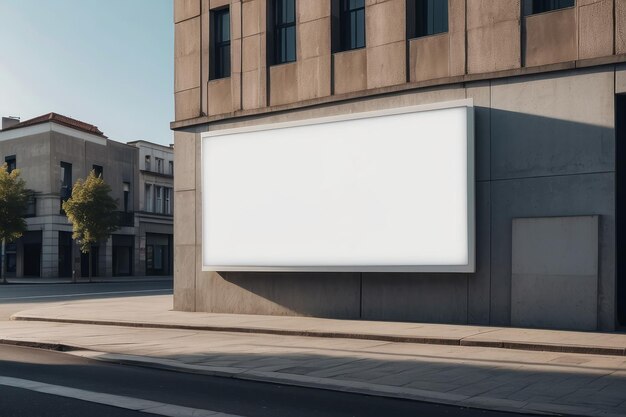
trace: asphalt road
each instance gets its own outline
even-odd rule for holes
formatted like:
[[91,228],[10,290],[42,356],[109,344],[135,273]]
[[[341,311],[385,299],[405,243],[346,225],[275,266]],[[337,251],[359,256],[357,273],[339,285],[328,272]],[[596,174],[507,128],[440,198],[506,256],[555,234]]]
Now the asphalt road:
[[77,300],[103,298],[123,297],[172,294],[172,280],[134,281],[129,281],[98,283],[56,284],[12,284],[0,285],[0,320],[8,320],[13,313],[35,307],[39,307],[46,304],[65,303]]
[[[111,416],[149,416],[151,407],[159,404],[160,415],[180,416],[187,415],[209,415],[206,411],[227,413],[233,416],[256,417],[283,416],[287,417],[358,416],[372,417],[391,416],[474,416],[488,417],[520,415],[459,408],[397,399],[385,398],[224,378],[181,373],[99,362],[63,353],[0,344],[0,417]],[[129,281],[112,283],[74,284],[0,285],[0,320],[8,320],[11,314],[31,307],[93,298],[141,296],[172,293],[172,281]],[[110,405],[126,404],[127,408],[114,407]]]
[[0,413],[3,417],[18,416],[119,416],[150,415],[150,413],[131,411],[89,402],[3,386],[3,376],[40,382],[66,388],[74,388],[100,394],[104,393],[202,410],[209,410],[242,416],[257,417],[283,416],[287,417],[358,416],[372,417],[393,416],[478,416],[488,417],[504,416],[508,414],[415,402],[312,389],[172,372],[104,363],[62,353],[20,347],[0,345]]

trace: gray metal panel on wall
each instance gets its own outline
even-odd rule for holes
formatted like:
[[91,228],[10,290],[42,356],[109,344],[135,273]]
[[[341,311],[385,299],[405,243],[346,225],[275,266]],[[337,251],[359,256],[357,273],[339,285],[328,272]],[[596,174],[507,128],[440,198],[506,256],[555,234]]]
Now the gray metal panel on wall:
[[615,173],[600,173],[494,181],[492,185],[491,199],[492,203],[491,211],[492,221],[491,264],[492,279],[491,286],[491,325],[511,325],[511,299],[512,231],[511,226],[513,218],[530,217],[601,215],[599,239],[599,263],[598,312],[599,330],[613,330],[615,325],[615,230],[614,199]]
[[571,217],[527,218],[512,219],[512,273],[511,296],[511,322],[513,326],[585,330],[597,330],[598,282],[598,216],[573,216]]

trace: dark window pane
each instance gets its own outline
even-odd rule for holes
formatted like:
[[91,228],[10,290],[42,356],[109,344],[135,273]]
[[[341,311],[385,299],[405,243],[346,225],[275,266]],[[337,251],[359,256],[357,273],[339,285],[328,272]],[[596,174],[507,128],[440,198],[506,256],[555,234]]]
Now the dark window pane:
[[5,157],[5,162],[7,165],[7,170],[9,173],[16,169],[17,168],[16,161],[16,156],[12,155],[14,156],[9,156]]
[[274,10],[273,15],[275,18],[273,33],[274,37],[274,64],[279,64],[296,61],[296,45],[295,0],[274,0],[273,4]]
[[295,37],[295,26],[291,26],[286,28],[286,61],[294,61],[296,52]]
[[220,37],[219,41],[221,42],[230,40],[230,24],[229,13],[223,13],[221,16],[221,23],[220,21],[221,26]]
[[563,8],[572,7],[575,5],[575,0],[524,0],[524,14],[527,15],[541,13],[556,10]]
[[365,4],[364,0],[342,0],[340,5],[339,28],[341,50],[348,50],[365,47]]
[[230,18],[229,9],[223,9],[212,12],[212,22],[213,26],[212,30],[213,36],[212,42],[211,79],[217,79],[231,76],[230,75]]
[[365,7],[364,0],[350,0],[349,8],[353,10],[354,9],[360,8],[364,8]]
[[285,23],[295,23],[295,0],[284,0],[285,2]]
[[365,46],[365,11],[363,7],[362,9],[355,11],[356,16],[356,20],[355,24],[356,28],[355,38],[356,48],[360,48]]
[[440,33],[444,33],[448,31],[448,2],[441,0],[407,0],[407,26],[409,29],[408,36],[412,38],[432,35]]

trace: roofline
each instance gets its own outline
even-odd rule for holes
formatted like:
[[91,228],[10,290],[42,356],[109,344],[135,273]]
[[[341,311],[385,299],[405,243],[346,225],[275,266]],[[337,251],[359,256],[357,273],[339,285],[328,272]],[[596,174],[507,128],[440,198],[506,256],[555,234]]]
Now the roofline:
[[[17,130],[22,128],[26,128],[30,126],[35,126],[46,123],[54,123],[75,130],[83,132],[106,139],[108,139],[108,137],[94,125],[66,116],[53,112],[25,120],[1,130],[0,131],[4,131]],[[73,120],[79,123],[93,127],[96,131],[89,130],[58,119],[57,116],[60,117]],[[38,118],[42,119],[35,122],[31,122]],[[45,116],[50,116],[47,118],[43,118]]]
[[151,145],[156,146],[170,150],[173,150],[173,144],[169,145],[164,145],[157,143],[145,140],[137,140],[133,141],[130,141],[126,143],[131,146],[135,144],[143,143]]

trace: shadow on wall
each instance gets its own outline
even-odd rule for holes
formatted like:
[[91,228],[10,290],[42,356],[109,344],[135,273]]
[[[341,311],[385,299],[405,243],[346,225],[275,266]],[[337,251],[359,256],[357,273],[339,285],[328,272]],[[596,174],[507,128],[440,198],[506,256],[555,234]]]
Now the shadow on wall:
[[476,236],[477,272],[472,274],[424,273],[247,273],[243,272],[201,273],[198,284],[197,305],[199,311],[307,316],[444,323],[510,325],[511,297],[511,226],[512,218],[587,215],[601,215],[599,238],[599,328],[608,330],[615,324],[615,295],[615,137],[614,128],[476,106]]

